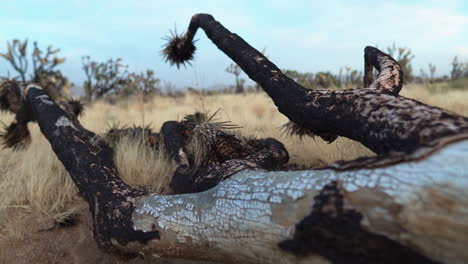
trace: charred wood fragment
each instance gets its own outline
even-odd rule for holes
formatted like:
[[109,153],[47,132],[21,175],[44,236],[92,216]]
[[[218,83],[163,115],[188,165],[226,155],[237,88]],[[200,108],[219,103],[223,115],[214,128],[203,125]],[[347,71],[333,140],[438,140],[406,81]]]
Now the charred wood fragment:
[[234,174],[245,169],[278,170],[289,161],[288,152],[282,143],[272,138],[261,139],[241,136],[231,130],[239,127],[226,121],[219,121],[215,120],[216,113],[210,116],[205,113],[198,112],[186,116],[180,121],[168,121],[163,124],[159,133],[153,133],[149,127],[144,128],[136,127],[129,128],[114,126],[105,133],[105,138],[108,143],[115,146],[122,138],[128,138],[142,142],[148,147],[155,150],[162,148],[170,159],[180,166],[176,169],[170,185],[174,193],[200,192],[210,188]]
[[[231,156],[220,160],[208,159],[204,165],[192,167],[184,164],[179,166],[176,170],[170,184],[171,189],[176,193],[186,193],[201,192],[209,189],[215,186],[237,173],[246,170],[277,170],[289,161],[289,156],[283,144],[275,139],[268,138],[254,143],[258,147],[248,155]],[[228,150],[226,148],[219,152],[213,151],[211,152],[214,158],[221,156],[217,153]],[[239,152],[223,152],[233,154],[240,154]]]

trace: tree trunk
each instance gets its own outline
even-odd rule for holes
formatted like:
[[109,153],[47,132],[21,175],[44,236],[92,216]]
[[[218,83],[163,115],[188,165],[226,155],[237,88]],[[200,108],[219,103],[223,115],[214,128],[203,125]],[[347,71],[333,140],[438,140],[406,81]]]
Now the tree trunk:
[[214,260],[238,263],[246,262],[259,263],[296,263],[307,260],[317,264],[326,259],[336,263],[432,263],[423,256],[446,263],[465,263],[468,259],[465,247],[468,242],[468,198],[466,194],[468,187],[468,175],[464,161],[468,152],[468,140],[454,143],[425,159],[388,167],[340,172],[330,169],[313,171],[273,172],[243,171],[206,192],[185,195],[165,196],[152,195],[141,199],[137,202],[133,218],[135,229],[145,231],[158,230],[162,239],[151,241],[139,250],[167,256],[174,254],[179,257],[208,258]]
[[343,171],[328,169],[311,171],[277,172],[243,171],[205,192],[167,196],[151,194],[132,188],[121,181],[112,159],[111,150],[99,136],[81,127],[77,120],[70,120],[45,92],[30,86],[27,93],[29,103],[42,131],[88,203],[93,217],[95,239],[102,248],[121,252],[218,261],[228,263],[436,263],[466,263],[468,256],[465,246],[468,242],[468,174],[465,163],[468,152],[468,136],[451,141],[424,159],[417,158],[410,162],[377,168]]

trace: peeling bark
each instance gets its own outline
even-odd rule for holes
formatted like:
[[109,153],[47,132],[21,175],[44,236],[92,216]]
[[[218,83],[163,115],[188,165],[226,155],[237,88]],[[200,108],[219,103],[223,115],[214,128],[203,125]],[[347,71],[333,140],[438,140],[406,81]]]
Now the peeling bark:
[[[271,62],[261,53],[247,43],[239,36],[231,32],[224,27],[209,14],[198,14],[193,16],[185,35],[174,37],[167,46],[172,48],[164,50],[168,60],[174,63],[183,63],[194,56],[178,57],[180,50],[196,50],[185,46],[193,45],[193,38],[200,27],[217,47],[234,61],[253,80],[258,83],[273,100],[279,111],[295,123],[317,135],[322,136],[326,139],[333,139],[333,135],[343,136],[360,142],[377,154],[387,154],[391,152],[412,152],[422,145],[429,145],[432,141],[449,136],[468,131],[468,118],[460,116],[442,109],[426,105],[415,100],[397,95],[403,84],[403,77],[401,69],[394,59],[374,47],[365,47],[365,77],[364,81],[366,88],[331,91],[332,90],[310,90],[304,88],[283,74],[278,67]],[[373,65],[379,72],[377,79],[373,81],[371,71]]]
[[[335,263],[402,263],[438,263],[465,263],[468,257],[464,248],[468,240],[468,225],[467,201],[468,176],[463,162],[468,152],[468,140],[455,142],[426,159],[383,168],[340,172],[330,169],[314,171],[274,172],[245,171],[235,175],[211,189],[202,193],[162,197],[154,195],[139,200],[133,218],[136,229],[147,230],[155,226],[166,240],[151,241],[139,249],[143,252],[155,252],[163,256],[175,254],[180,257],[190,253],[193,258],[211,257],[216,260],[231,262],[272,263],[294,263],[317,260],[317,255]],[[304,229],[304,223],[310,223]]]

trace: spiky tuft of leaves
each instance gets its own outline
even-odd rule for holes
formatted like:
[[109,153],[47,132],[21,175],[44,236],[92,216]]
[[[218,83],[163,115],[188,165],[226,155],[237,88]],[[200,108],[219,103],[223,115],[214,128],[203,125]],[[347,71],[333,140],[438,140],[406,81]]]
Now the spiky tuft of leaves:
[[316,135],[313,132],[306,128],[294,122],[290,121],[289,121],[281,127],[281,130],[283,130],[283,133],[290,136],[297,136],[301,139],[302,139],[306,136],[312,137],[313,139]]
[[60,105],[64,111],[68,113],[69,114],[73,115],[77,118],[83,115],[84,113],[84,105],[80,100],[76,99],[70,99],[65,102],[61,103]]
[[0,85],[0,110],[3,111],[8,111],[12,113],[14,113],[19,109],[22,102],[22,94],[19,82],[15,80],[4,80]]
[[182,34],[180,35],[175,32],[171,32],[171,36],[165,38],[168,42],[164,47],[162,52],[164,57],[166,61],[173,65],[175,64],[178,68],[186,63],[190,65],[190,62],[193,58],[196,48],[193,40],[187,38]]
[[26,123],[12,122],[8,127],[3,123],[4,128],[2,132],[0,132],[0,138],[2,138],[2,146],[5,148],[11,148],[15,151],[22,150],[26,149],[31,143],[31,136],[28,128]]
[[[31,140],[30,133],[27,126],[28,122],[35,121],[29,104],[23,94],[28,92],[23,90],[24,84],[13,79],[9,80],[6,80],[0,83],[0,111],[8,111],[15,114],[15,120],[9,125],[4,125],[3,131],[0,131],[0,137],[3,141],[2,144],[4,148],[12,148],[15,150],[21,150],[26,148],[29,144]],[[78,116],[82,115],[84,108],[83,104],[78,100],[71,99],[60,102],[57,104],[72,118],[78,118]],[[35,87],[41,89],[43,88],[37,87]]]
[[290,136],[297,136],[301,139],[302,139],[306,136],[307,136],[314,138],[316,137],[314,136],[318,136],[328,143],[330,144],[338,138],[338,136],[334,134],[324,132],[320,133],[314,132],[298,124],[291,121],[289,121],[289,122],[282,126],[281,128],[285,134],[289,135]]
[[213,147],[216,143],[217,139],[220,134],[231,134],[229,130],[241,128],[229,121],[217,121],[216,115],[218,114],[220,110],[209,116],[205,113],[197,112],[193,114],[185,116],[181,123],[190,131],[190,142],[188,147],[190,150],[189,152],[194,154],[195,166],[198,167],[202,166],[204,162],[208,161],[208,154],[209,156]]

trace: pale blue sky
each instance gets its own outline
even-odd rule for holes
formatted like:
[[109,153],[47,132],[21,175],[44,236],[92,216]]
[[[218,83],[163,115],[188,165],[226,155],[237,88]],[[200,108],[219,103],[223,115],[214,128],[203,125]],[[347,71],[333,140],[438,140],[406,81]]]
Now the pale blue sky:
[[[336,0],[318,1],[307,0],[301,1],[242,1],[238,1],[118,0],[107,1],[71,0],[63,1],[41,0],[22,0],[8,1],[2,0],[1,4],[0,29],[0,50],[6,50],[6,41],[15,38],[37,40],[42,47],[52,44],[62,50],[61,54],[68,59],[61,69],[79,87],[85,77],[81,69],[81,56],[88,55],[97,60],[120,57],[134,70],[153,69],[162,80],[170,81],[180,87],[208,88],[218,84],[233,84],[233,76],[225,72],[225,68],[232,62],[216,48],[201,30],[197,35],[198,41],[193,67],[181,68],[171,67],[163,61],[160,51],[164,43],[163,37],[176,25],[179,32],[185,30],[192,15],[196,13],[210,13],[230,30],[238,34],[259,50],[266,48],[268,57],[282,69],[293,69],[312,72],[328,70],[336,73],[340,67],[347,65],[360,70],[363,66],[363,48],[367,45],[389,46],[394,42],[399,46],[410,47],[416,56],[413,67],[416,74],[429,63],[437,65],[437,75],[448,74],[453,56],[458,55],[464,60],[468,60],[468,1],[447,0],[419,1],[340,1]],[[6,74],[7,64],[0,60],[0,75]]]

